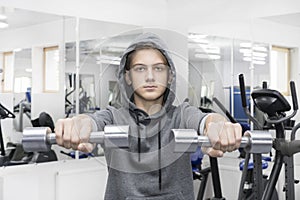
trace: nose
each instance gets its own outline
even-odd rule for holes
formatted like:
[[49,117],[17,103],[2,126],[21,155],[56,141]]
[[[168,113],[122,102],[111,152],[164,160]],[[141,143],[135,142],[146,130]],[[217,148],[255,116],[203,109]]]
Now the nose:
[[152,69],[152,68],[151,66],[149,70],[149,66],[147,72],[146,77],[147,75],[146,80],[148,82],[153,82],[154,80],[154,75]]

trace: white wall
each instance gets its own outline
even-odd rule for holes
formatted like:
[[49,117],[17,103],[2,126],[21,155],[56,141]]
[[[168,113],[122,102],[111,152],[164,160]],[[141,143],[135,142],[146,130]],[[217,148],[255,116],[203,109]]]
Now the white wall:
[[104,157],[98,157],[100,158],[95,158],[75,160],[70,160],[54,162],[4,167],[0,168],[0,200],[7,200],[18,199],[27,200],[67,200],[65,199],[79,200],[83,199],[96,200],[103,199],[107,176],[107,168],[105,162]]

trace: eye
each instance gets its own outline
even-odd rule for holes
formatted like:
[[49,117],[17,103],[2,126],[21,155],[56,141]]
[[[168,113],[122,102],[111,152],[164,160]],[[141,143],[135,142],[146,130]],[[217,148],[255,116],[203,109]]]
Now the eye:
[[133,70],[138,72],[142,72],[146,70],[146,66],[142,65],[135,65],[134,67],[133,65]]
[[156,71],[160,72],[165,70],[167,67],[167,66],[163,64],[159,64],[154,66],[155,71]]

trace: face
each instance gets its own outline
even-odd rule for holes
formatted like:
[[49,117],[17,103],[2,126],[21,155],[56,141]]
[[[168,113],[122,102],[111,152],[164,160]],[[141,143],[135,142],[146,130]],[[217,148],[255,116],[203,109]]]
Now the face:
[[143,102],[141,103],[149,102],[158,103],[162,103],[164,93],[166,89],[167,84],[171,81],[171,78],[169,70],[169,66],[167,66],[167,62],[164,56],[158,50],[154,49],[143,49],[135,52],[132,57],[129,73],[128,71],[125,76],[127,84],[132,85],[134,92],[134,99],[136,104],[138,100]]

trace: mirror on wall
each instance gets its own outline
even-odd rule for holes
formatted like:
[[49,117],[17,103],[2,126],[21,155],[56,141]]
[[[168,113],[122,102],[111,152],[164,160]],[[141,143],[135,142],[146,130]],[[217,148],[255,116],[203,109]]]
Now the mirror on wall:
[[[261,87],[263,81],[270,82],[270,45],[265,43],[253,42],[245,40],[234,39],[215,36],[206,35],[198,33],[189,33],[189,59],[190,63],[189,68],[189,77],[191,81],[199,84],[192,85],[190,89],[189,97],[194,105],[204,108],[212,108],[218,111],[219,107],[213,106],[213,97],[215,97],[230,111],[236,110],[234,111],[242,110],[241,105],[236,105],[233,93],[239,92],[239,88],[238,75],[242,73],[246,80],[246,84],[249,89],[251,83],[253,88]],[[251,73],[256,75],[252,77]],[[236,97],[238,101],[240,97]]]
[[7,52],[3,52],[2,54],[3,56],[2,60],[3,60],[2,72],[3,70],[2,81],[2,91],[4,92],[8,92],[8,93],[13,91],[13,79],[14,73],[13,75],[14,61],[14,53],[11,51]]
[[[218,100],[222,102],[226,101],[226,94],[224,91],[225,79],[229,77],[230,79],[230,70],[231,56],[230,57],[231,49],[231,44],[230,40],[225,38],[194,33],[190,33],[188,39],[189,65],[189,78],[191,83],[196,83],[192,85],[192,92],[189,93],[189,98],[193,100],[191,103],[196,106],[202,109],[213,109],[213,97],[218,98]],[[229,73],[228,76],[224,75],[224,72]]]
[[[140,33],[141,29],[137,30],[136,26],[81,19],[80,18],[79,23],[80,30],[79,57],[79,113],[93,112],[96,110],[102,109],[109,105],[116,105],[118,101],[118,90],[116,87],[116,75],[120,61],[120,58],[123,52],[134,38]],[[66,73],[64,89],[66,94],[65,101],[65,109],[66,117],[73,116],[76,112],[76,84],[74,84],[76,81],[76,42],[67,42],[65,50],[65,75]]]
[[[0,28],[0,43],[1,67],[3,72],[5,68],[5,73],[1,73],[2,77],[1,88],[1,103],[5,105],[16,115],[15,119],[9,122],[1,128],[8,138],[15,132],[21,132],[24,127],[33,126],[32,120],[38,118],[40,113],[44,111],[49,113],[54,120],[64,116],[59,114],[60,98],[63,102],[64,95],[59,93],[53,95],[44,93],[43,88],[43,74],[44,72],[43,65],[44,60],[42,51],[44,47],[55,46],[63,47],[64,39],[66,35],[70,35],[71,29],[73,33],[76,28],[72,29],[71,23],[67,21],[68,17],[37,12],[14,8],[0,7],[3,15],[5,15],[8,26]],[[4,58],[9,51],[12,59]],[[5,59],[5,67],[2,64]],[[61,63],[59,68],[63,69]],[[51,98],[53,101],[46,101]],[[69,30],[65,30],[68,25]]]
[[30,48],[26,49],[21,49],[15,50],[14,55],[14,93],[13,91],[14,97],[14,113],[16,117],[14,120],[15,129],[18,131],[22,131],[24,127],[31,126],[31,98],[32,76],[32,64],[31,53],[32,53]]
[[[54,15],[17,9],[11,9],[7,14],[8,27],[0,30],[1,55],[5,52],[11,52],[16,53],[17,57],[21,57],[21,52],[14,52],[15,49],[22,49],[22,53],[27,49],[31,49],[31,68],[34,73],[32,73],[31,82],[24,77],[18,77],[14,80],[13,70],[9,75],[12,79],[10,85],[17,91],[23,91],[26,86],[29,82],[32,84],[30,88],[31,98],[31,118],[37,118],[40,112],[45,111],[50,113],[54,120],[68,116],[68,113],[76,113],[75,106],[76,102],[76,98],[74,90],[76,75],[76,67],[79,67],[79,91],[80,98],[83,102],[78,104],[85,107],[79,109],[80,113],[87,112],[91,112],[106,107],[109,103],[109,96],[117,96],[108,94],[115,90],[110,90],[109,81],[115,81],[115,75],[120,55],[124,49],[133,38],[132,33],[136,32],[137,26],[84,19],[80,19],[78,24],[76,18],[72,17]],[[77,66],[76,59],[76,39],[80,40],[79,66]],[[17,105],[25,95],[17,92],[13,106]],[[70,86],[69,76],[73,76],[70,80],[74,83]],[[55,52],[47,50],[53,50],[52,47],[56,47]],[[12,87],[9,93],[15,93]],[[54,100],[51,102],[47,101],[50,99]],[[19,85],[23,80],[24,84]],[[79,25],[79,30],[75,27]],[[48,59],[50,57],[55,59]]]

